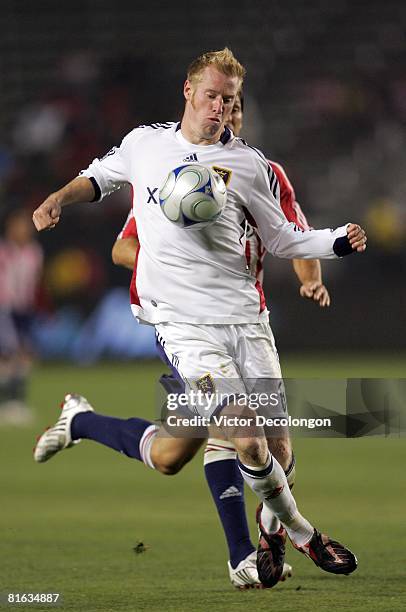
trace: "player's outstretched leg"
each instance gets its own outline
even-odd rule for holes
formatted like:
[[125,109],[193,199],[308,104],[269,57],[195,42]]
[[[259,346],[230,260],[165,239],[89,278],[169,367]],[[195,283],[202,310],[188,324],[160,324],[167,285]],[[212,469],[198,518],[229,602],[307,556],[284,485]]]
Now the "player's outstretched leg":
[[70,447],[84,438],[98,442],[132,458],[142,461],[150,467],[154,467],[151,462],[150,457],[151,446],[158,430],[157,426],[149,421],[135,417],[128,419],[123,419],[101,415],[94,412],[93,408],[85,398],[77,394],[67,394],[63,402],[61,415],[55,425],[47,430],[39,439],[34,450],[34,459],[38,462],[44,462],[48,460],[58,452]]
[[103,415],[95,412],[86,399],[80,395],[70,394],[65,397],[62,407],[62,413],[56,424],[41,436],[34,451],[34,457],[37,462],[42,462],[46,461],[59,451],[69,447],[73,444],[82,439],[92,440],[110,448],[126,456],[142,462],[147,466],[164,474],[176,474],[196,454],[204,439],[184,438],[171,438],[154,423],[138,417],[133,417],[125,419]]

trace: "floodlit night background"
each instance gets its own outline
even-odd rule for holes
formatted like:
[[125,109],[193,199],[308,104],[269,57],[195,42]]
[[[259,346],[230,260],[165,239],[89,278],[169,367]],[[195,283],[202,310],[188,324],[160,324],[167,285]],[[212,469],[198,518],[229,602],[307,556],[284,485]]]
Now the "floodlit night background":
[[[50,193],[71,179],[95,157],[103,155],[137,124],[180,119],[183,105],[182,88],[187,64],[201,52],[229,46],[246,67],[244,138],[285,167],[308,219],[315,228],[336,226],[350,220],[364,224],[370,237],[366,255],[323,264],[324,280],[332,295],[332,308],[324,311],[299,298],[297,281],[290,262],[267,258],[265,290],[279,349],[397,349],[405,345],[406,200],[406,48],[404,34],[406,4],[400,0],[308,1],[221,1],[209,6],[201,0],[182,2],[113,3],[103,0],[73,0],[69,2],[3,0],[1,9],[0,72],[0,216],[17,205],[32,210]],[[130,207],[129,191],[123,190],[99,205],[89,204],[65,209],[62,222],[55,231],[38,236],[46,255],[43,281],[38,302],[36,336],[39,352],[46,358],[70,357],[91,361],[101,356],[140,356],[153,354],[152,329],[139,329],[129,314],[127,295],[130,273],[111,264],[110,250]]]

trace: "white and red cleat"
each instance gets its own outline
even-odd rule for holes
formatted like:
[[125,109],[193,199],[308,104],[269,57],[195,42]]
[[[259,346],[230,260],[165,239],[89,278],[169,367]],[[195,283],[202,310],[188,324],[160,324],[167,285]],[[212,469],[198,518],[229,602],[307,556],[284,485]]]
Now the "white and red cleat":
[[71,422],[74,416],[81,412],[93,411],[92,407],[85,398],[77,394],[67,394],[63,400],[61,414],[55,425],[49,428],[40,436],[34,449],[34,460],[37,462],[44,462],[48,460],[58,452],[77,444],[80,440],[72,440],[71,435]]

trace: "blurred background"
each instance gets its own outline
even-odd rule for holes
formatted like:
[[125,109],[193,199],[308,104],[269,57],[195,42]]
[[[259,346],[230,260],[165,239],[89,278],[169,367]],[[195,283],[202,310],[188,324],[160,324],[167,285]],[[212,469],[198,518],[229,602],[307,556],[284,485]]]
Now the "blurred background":
[[[183,108],[182,87],[188,63],[203,51],[229,46],[246,67],[244,138],[283,164],[296,190],[297,198],[313,227],[337,226],[349,220],[364,224],[370,234],[367,255],[323,264],[324,280],[332,295],[332,308],[324,310],[299,298],[298,283],[290,262],[267,259],[265,289],[280,350],[399,350],[405,346],[406,198],[406,46],[405,42],[406,4],[400,0],[262,1],[219,1],[209,8],[204,1],[167,3],[158,2],[113,4],[107,0],[72,0],[68,2],[3,0],[1,13],[0,66],[0,205],[3,236],[8,211],[21,208],[30,213],[51,192],[70,180],[95,157],[103,155],[137,124],[180,119]],[[43,265],[37,261],[34,317],[29,324],[35,352],[45,359],[66,358],[90,363],[102,357],[151,357],[154,353],[152,330],[135,324],[128,309],[129,272],[111,264],[111,248],[131,205],[128,192],[123,190],[100,205],[82,205],[66,211],[58,229],[29,239],[38,241],[45,256]]]

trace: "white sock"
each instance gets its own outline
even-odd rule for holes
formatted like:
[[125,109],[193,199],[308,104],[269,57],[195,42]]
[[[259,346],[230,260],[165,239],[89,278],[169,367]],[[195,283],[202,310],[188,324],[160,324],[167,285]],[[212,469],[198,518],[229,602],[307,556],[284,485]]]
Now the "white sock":
[[261,522],[263,526],[267,533],[272,534],[278,532],[281,526],[280,520],[277,518],[269,506],[264,503],[261,514]]
[[144,464],[153,469],[155,469],[154,465],[151,458],[151,450],[152,444],[159,430],[159,429],[154,423],[145,429],[145,430],[139,444],[140,455]]
[[[272,534],[278,532],[281,526],[279,519],[276,517],[268,506],[264,504],[261,514],[261,523],[268,533]],[[295,481],[295,459],[293,455],[291,462],[287,470],[284,471],[290,490],[293,486]]]
[[265,466],[257,467],[247,466],[243,464],[238,460],[238,464],[245,481],[268,509],[270,512],[265,511],[263,515],[268,524],[264,524],[265,529],[273,527],[270,520],[271,514],[275,515],[285,527],[290,538],[296,546],[302,546],[310,540],[313,534],[314,530],[312,526],[298,511],[295,500],[289,488],[285,473],[276,459],[269,454],[268,460]]

